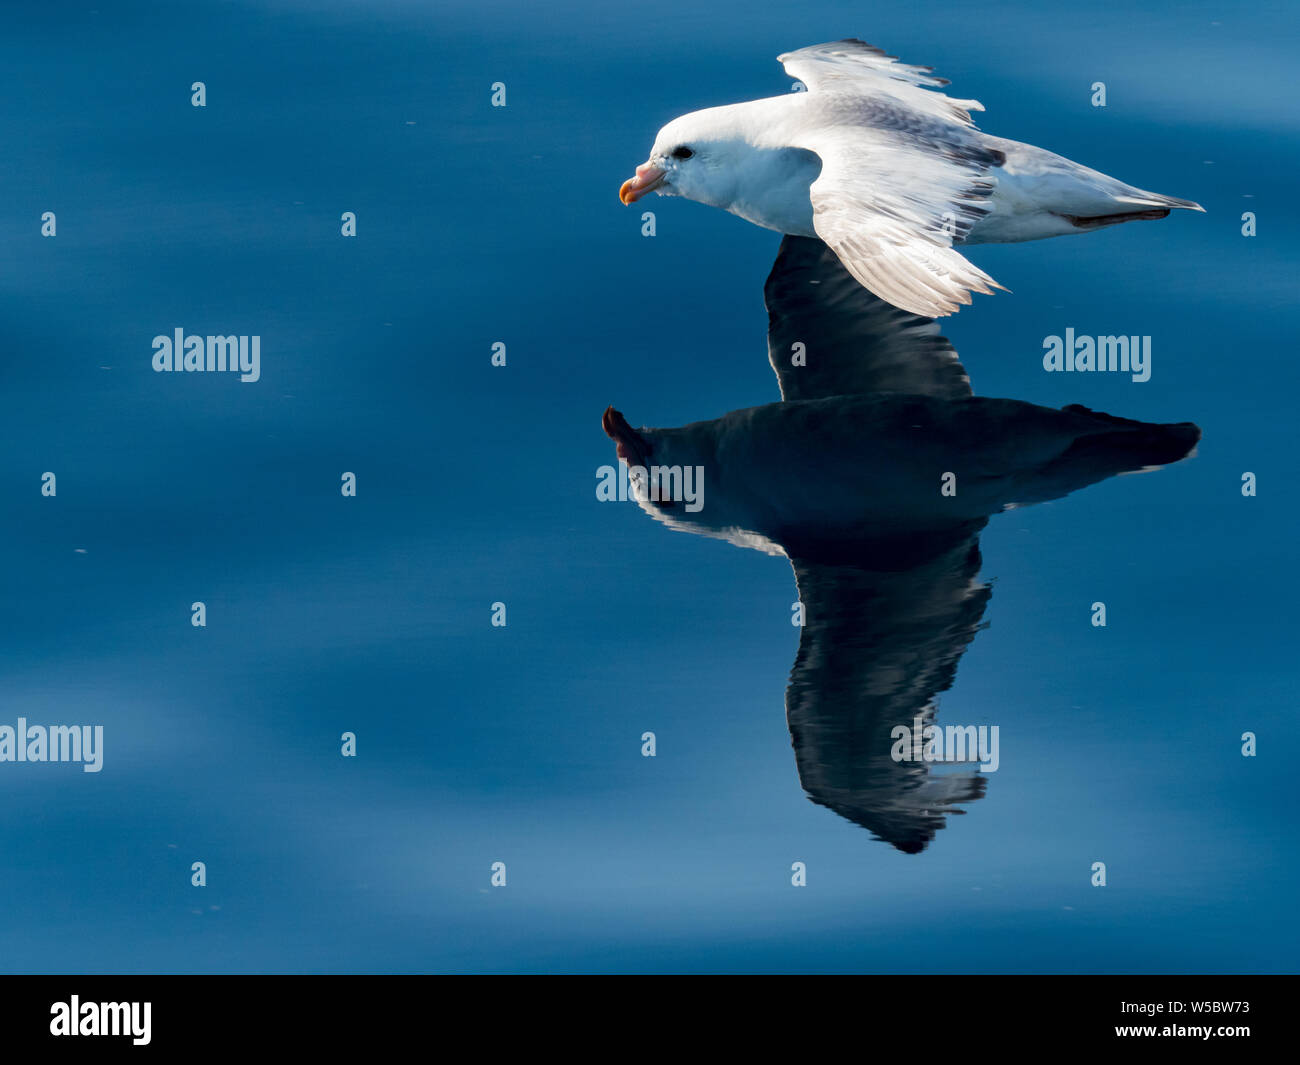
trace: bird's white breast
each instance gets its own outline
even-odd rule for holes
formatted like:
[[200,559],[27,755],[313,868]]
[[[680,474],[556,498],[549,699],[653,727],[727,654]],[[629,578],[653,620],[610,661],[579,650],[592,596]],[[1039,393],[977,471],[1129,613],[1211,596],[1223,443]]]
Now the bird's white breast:
[[820,174],[821,160],[815,153],[798,148],[752,149],[745,156],[737,183],[737,196],[726,209],[751,223],[783,233],[809,237],[816,236],[810,192],[811,185]]

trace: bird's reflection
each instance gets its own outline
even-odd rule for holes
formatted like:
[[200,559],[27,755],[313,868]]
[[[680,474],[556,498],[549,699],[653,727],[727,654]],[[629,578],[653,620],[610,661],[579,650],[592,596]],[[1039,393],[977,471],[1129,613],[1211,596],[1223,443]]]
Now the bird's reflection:
[[[1075,406],[1057,410],[1012,400],[977,397],[957,356],[934,322],[894,308],[860,287],[821,241],[786,236],[766,285],[769,355],[783,400],[675,429],[633,429],[618,411],[607,409],[603,425],[630,469],[641,508],[672,527],[789,557],[796,577],[804,624],[786,695],[787,719],[801,783],[809,797],[906,852],[921,851],[959,805],[982,797],[987,777],[969,758],[959,765],[897,759],[896,729],[935,723],[935,696],[952,685],[959,660],[980,626],[991,590],[978,580],[980,532],[990,516],[1012,505],[1056,499],[1117,474],[1171,463],[1189,454],[1201,434],[1191,423],[1160,425],[1117,418]],[[703,471],[694,497],[672,475],[663,477],[664,492],[652,493],[635,469]]]

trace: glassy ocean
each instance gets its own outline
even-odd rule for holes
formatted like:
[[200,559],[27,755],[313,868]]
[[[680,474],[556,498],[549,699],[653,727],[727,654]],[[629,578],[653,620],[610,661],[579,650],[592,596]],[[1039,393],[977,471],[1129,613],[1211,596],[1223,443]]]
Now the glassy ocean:
[[[101,767],[0,760],[0,969],[10,972],[1283,972],[1297,967],[1296,694],[1295,260],[1300,109],[1293,90],[1294,5],[914,3],[658,4],[649,9],[573,3],[50,3],[0,13],[0,136],[0,423],[3,427],[2,725],[102,725]],[[790,91],[776,54],[852,35],[936,71],[986,107],[979,126],[1207,208],[1072,238],[970,248],[969,258],[1009,288],[941,322],[976,395],[1200,429],[1194,456],[1136,476],[1116,468],[1053,499],[981,517],[977,553],[944,554],[947,574],[985,590],[940,642],[917,638],[899,653],[900,670],[928,671],[939,723],[999,729],[998,765],[944,822],[941,796],[905,823],[818,802],[786,702],[811,682],[792,611],[802,591],[787,559],[650,521],[635,501],[600,500],[601,467],[619,465],[601,415],[611,404],[634,426],[680,427],[781,400],[769,363],[764,288],[782,237],[680,198],[621,206],[617,193],[664,123],[685,111]],[[1066,334],[1150,336],[1150,375],[1044,371],[1045,339]],[[155,336],[259,337],[257,376],[154,371]],[[894,648],[902,630],[867,610],[848,665]]]

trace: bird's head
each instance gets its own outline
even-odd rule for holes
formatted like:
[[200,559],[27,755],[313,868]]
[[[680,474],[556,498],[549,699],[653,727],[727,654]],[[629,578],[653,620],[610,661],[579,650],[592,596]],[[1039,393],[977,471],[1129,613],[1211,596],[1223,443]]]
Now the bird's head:
[[619,193],[621,202],[628,206],[651,192],[663,195],[676,195],[712,206],[726,208],[735,200],[738,176],[744,173],[744,158],[753,151],[736,128],[733,107],[718,107],[690,113],[673,120],[661,129],[646,162],[637,167],[635,176],[624,182]]

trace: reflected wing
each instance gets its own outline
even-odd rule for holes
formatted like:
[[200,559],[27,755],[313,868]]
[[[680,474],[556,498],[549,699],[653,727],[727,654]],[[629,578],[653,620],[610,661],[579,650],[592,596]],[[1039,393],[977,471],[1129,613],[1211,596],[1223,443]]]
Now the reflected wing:
[[765,286],[765,301],[769,317],[768,352],[784,400],[815,399],[886,391],[957,399],[972,396],[970,381],[953,348],[933,320],[902,311],[859,285],[825,242],[811,238],[785,236]]
[[[972,767],[932,769],[926,762],[897,762],[891,756],[894,726],[934,721],[934,695],[951,687],[959,659],[978,630],[991,591],[977,580],[981,521],[953,530],[954,536],[930,542],[936,547],[928,559],[916,541],[906,544],[910,564],[892,571],[854,566],[827,566],[792,560],[806,620],[786,695],[787,717],[801,783],[811,800],[825,806],[908,854],[921,851],[944,824],[947,813],[962,813],[953,804],[975,801],[984,794],[985,776]],[[898,558],[888,551],[875,548],[863,557]]]

